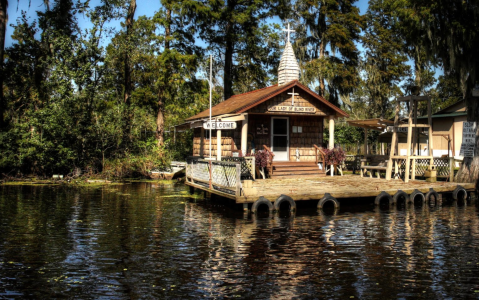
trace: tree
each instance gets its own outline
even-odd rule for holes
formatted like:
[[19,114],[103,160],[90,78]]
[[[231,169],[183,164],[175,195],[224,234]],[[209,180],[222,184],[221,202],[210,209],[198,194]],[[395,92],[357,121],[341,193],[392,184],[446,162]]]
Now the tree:
[[[479,102],[477,98],[471,97],[472,88],[478,80],[479,59],[477,52],[479,45],[479,11],[477,1],[447,0],[434,1],[426,0],[415,1],[409,0],[403,0],[401,5],[412,12],[401,16],[401,21],[406,23],[410,31],[414,31],[427,38],[427,44],[429,48],[428,55],[429,60],[437,61],[443,66],[445,73],[454,74],[461,88],[463,96],[466,100],[468,115],[468,121],[479,121]],[[476,186],[479,190],[479,149],[479,126],[477,125],[475,158],[465,158],[457,177],[458,182],[477,182]],[[412,45],[411,39],[406,42]]]
[[[302,62],[302,82],[308,85],[319,82],[318,93],[336,104],[340,103],[338,95],[346,95],[352,92],[357,85],[359,77],[357,70],[359,59],[359,52],[355,44],[360,40],[360,34],[365,25],[365,18],[359,14],[359,10],[354,4],[356,0],[339,1],[335,0],[324,1],[316,0],[311,1],[303,0],[297,0],[294,4],[296,13],[293,17],[297,25],[296,30],[297,37],[295,44],[299,50],[299,57]],[[328,96],[327,94],[325,80],[328,84]],[[328,46],[332,53],[327,52]]]
[[[5,73],[3,68],[4,66],[5,36],[6,38],[6,27],[8,19],[7,9],[8,7],[8,0],[0,0],[0,131],[9,123],[5,119],[5,114],[7,107],[7,102],[4,96],[4,85],[3,87],[4,79],[4,75]],[[49,1],[45,0],[44,4],[49,11]]]
[[[199,36],[206,41],[209,50],[217,53],[216,57],[224,57],[223,66],[224,99],[230,98],[234,93],[233,87],[235,78],[238,76],[239,70],[235,64],[238,60],[238,56],[249,67],[255,65],[263,65],[268,63],[267,56],[260,56],[255,53],[264,52],[264,45],[258,36],[258,32],[266,19],[275,15],[282,15],[286,7],[282,1],[276,1],[268,0],[264,1],[248,0],[217,1],[211,0],[186,0],[188,1],[181,1],[186,14],[194,20],[198,27]],[[245,58],[249,58],[248,62]]]
[[0,130],[5,127],[5,121],[4,116],[6,108],[6,105],[4,97],[3,86],[3,79],[4,73],[3,69],[4,61],[4,49],[5,45],[6,25],[8,18],[7,14],[8,0],[0,0],[0,74]]
[[461,89],[458,83],[454,74],[445,74],[438,77],[438,82],[435,89],[432,92],[432,107],[433,113],[437,111],[441,110],[457,102],[463,98]]
[[367,15],[367,28],[363,38],[363,43],[365,50],[365,57],[361,67],[365,72],[365,82],[370,100],[370,108],[375,117],[388,118],[392,110],[390,98],[401,93],[398,85],[405,77],[409,75],[409,67],[406,63],[408,60],[404,51],[402,39],[395,29],[398,21],[393,12],[390,6],[386,5],[386,0],[370,0]]
[[134,17],[136,9],[136,0],[130,0],[125,20],[126,33],[125,35],[126,43],[124,51],[124,102],[127,103],[131,95],[132,85],[131,78],[130,63],[130,54],[132,46],[130,39],[133,25],[134,21]]

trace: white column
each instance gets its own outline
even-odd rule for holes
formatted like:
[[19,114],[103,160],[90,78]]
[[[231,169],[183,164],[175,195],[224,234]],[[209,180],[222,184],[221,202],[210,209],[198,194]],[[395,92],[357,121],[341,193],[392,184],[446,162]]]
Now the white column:
[[[335,141],[334,140],[334,117],[335,116],[331,115],[329,117],[329,148],[332,149],[334,148]],[[332,165],[330,166],[331,170],[331,176],[334,176],[334,165]]]
[[244,157],[247,153],[247,144],[248,126],[248,115],[245,115],[245,119],[242,121],[241,140],[241,148],[242,154]]
[[221,130],[217,130],[217,161],[220,161],[221,159],[222,150],[221,139]]
[[331,115],[329,117],[329,147],[330,149],[334,148],[335,141],[334,140],[334,117],[335,116]]

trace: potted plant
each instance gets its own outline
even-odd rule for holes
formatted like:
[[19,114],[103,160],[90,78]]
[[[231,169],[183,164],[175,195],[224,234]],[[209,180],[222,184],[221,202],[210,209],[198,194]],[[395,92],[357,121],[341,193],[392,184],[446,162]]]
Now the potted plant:
[[[341,168],[342,167],[340,167],[346,158],[345,151],[338,147],[337,148],[329,149],[325,149],[323,150],[325,154],[325,164],[328,166],[334,166],[335,169],[339,167],[340,170]],[[342,173],[341,169],[341,173],[342,175]]]
[[257,169],[264,179],[266,178],[265,171],[265,169],[263,168],[267,167],[271,160],[271,158],[268,152],[263,150],[260,150],[256,152],[255,157],[255,164]]

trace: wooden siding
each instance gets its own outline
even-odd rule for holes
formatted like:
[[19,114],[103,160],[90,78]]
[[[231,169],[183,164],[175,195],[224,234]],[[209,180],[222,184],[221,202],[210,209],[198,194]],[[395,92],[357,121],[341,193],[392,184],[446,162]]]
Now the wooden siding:
[[[336,113],[324,104],[315,99],[307,93],[299,89],[295,89],[295,93],[299,94],[294,97],[295,106],[300,107],[312,107],[316,108],[316,112],[311,114],[305,113],[300,115],[308,115],[327,116]],[[287,94],[292,91],[288,89],[288,91],[280,94],[274,97],[269,100],[262,103],[248,111],[248,113],[263,113],[276,115],[280,114],[287,115],[298,115],[298,113],[276,112],[271,112],[267,109],[273,106],[291,106],[292,102],[292,96]]]
[[[222,130],[222,135],[221,139],[222,151],[221,156],[232,156],[232,150],[238,150],[241,146],[241,122],[237,122],[237,128],[234,130]],[[201,138],[201,129],[199,128],[194,129],[193,148],[192,156],[200,156]],[[212,157],[217,157],[217,131],[212,129],[212,139],[211,141]],[[203,156],[208,157],[210,156],[209,151],[209,139],[206,138],[206,129],[205,131],[205,138],[203,148]]]
[[[248,136],[253,138],[254,143],[256,151],[263,149],[263,145],[270,147],[271,141],[271,116],[267,115],[251,115],[251,113],[248,117]],[[267,128],[267,134],[258,133],[258,129],[262,130],[263,128]],[[248,141],[248,147],[250,147],[250,141]],[[249,152],[252,150],[248,148]]]
[[[318,116],[296,115],[289,115],[289,146],[290,150],[289,157],[289,161],[296,161],[296,149],[298,149],[300,153],[300,161],[315,161],[315,153],[313,145],[315,144],[319,146],[323,144],[323,117]],[[248,135],[253,138],[256,150],[261,150],[263,144],[271,148],[271,115],[267,115],[249,115],[249,120]],[[302,133],[293,133],[293,126],[302,126]],[[268,134],[258,134],[259,129],[263,128],[267,128]]]
[[[309,116],[291,116],[290,119],[290,161],[296,161],[296,149],[298,149],[300,154],[300,161],[315,161],[315,151],[313,145],[323,146],[323,117]],[[293,126],[302,126],[302,133],[293,133]]]
[[[269,112],[268,108],[275,105],[284,106],[291,106],[292,99],[291,95],[288,95],[289,90],[262,103],[248,111],[248,133],[247,154],[251,153],[253,143],[256,151],[263,149],[263,144],[271,148],[271,116],[280,116],[289,117],[289,161],[296,161],[296,149],[298,149],[300,154],[300,161],[305,162],[311,162],[316,160],[315,151],[313,145],[323,146],[324,117],[336,113],[328,107],[304,91],[298,89],[294,91],[300,94],[295,97],[295,107],[312,107],[316,108],[316,113],[278,112]],[[222,156],[232,156],[232,150],[236,150],[241,148],[241,132],[242,122],[237,122],[237,129],[233,131],[229,130],[222,130]],[[198,127],[194,132],[193,155],[200,156],[200,140],[201,132]],[[216,158],[216,130],[212,130],[212,156]],[[205,138],[203,149],[204,149],[203,156],[209,156],[209,140]],[[301,127],[302,132],[293,133],[293,127]]]

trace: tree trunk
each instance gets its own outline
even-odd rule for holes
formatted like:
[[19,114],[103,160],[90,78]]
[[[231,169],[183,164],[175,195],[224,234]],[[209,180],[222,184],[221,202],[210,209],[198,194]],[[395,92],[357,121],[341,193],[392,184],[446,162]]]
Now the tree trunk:
[[157,127],[156,132],[156,136],[158,143],[159,147],[163,146],[164,142],[164,103],[162,97],[162,92],[159,93],[157,120],[156,123]]
[[[325,96],[325,81],[323,77],[320,77],[319,80],[320,87],[319,90],[319,95],[323,97]],[[322,41],[320,45],[320,59],[324,58],[325,54],[325,43]]]
[[131,83],[130,57],[129,49],[130,47],[130,43],[129,39],[133,25],[134,20],[134,16],[136,9],[136,0],[130,0],[130,4],[127,15],[125,25],[126,23],[126,38],[127,42],[125,54],[124,69],[124,102],[127,102],[131,95],[132,84]]
[[226,45],[225,52],[224,75],[224,100],[228,99],[233,96],[232,81],[233,57],[234,49],[234,26],[231,20],[236,4],[236,1],[230,0],[227,3],[227,13],[230,17],[227,22],[225,31],[225,35]]
[[224,100],[228,99],[233,95],[232,86],[232,75],[233,53],[233,42],[231,38],[227,37],[226,44],[225,54],[224,75]]
[[170,49],[170,42],[171,24],[171,9],[168,7],[166,7],[166,13],[167,23],[165,27],[165,49]]
[[5,116],[6,105],[4,97],[3,86],[3,75],[4,51],[6,31],[6,24],[8,20],[7,12],[8,2],[7,0],[0,0],[0,72],[0,131],[5,127],[5,119],[4,114]]
[[[159,147],[164,146],[164,105],[165,101],[164,96],[165,95],[164,90],[167,86],[167,82],[163,82],[163,86],[160,89],[158,96],[158,108],[156,124],[157,125],[156,134],[155,134]],[[170,43],[169,41],[171,33],[171,8],[167,5],[165,5],[166,9],[166,16],[167,20],[165,28],[165,51],[170,51]],[[168,72],[170,70],[169,66],[166,67]]]
[[463,162],[457,174],[456,181],[460,183],[476,183],[476,190],[479,190],[479,125],[476,120],[476,132],[475,149],[474,158],[464,158]]

